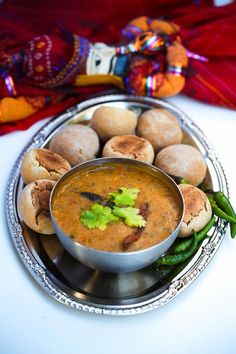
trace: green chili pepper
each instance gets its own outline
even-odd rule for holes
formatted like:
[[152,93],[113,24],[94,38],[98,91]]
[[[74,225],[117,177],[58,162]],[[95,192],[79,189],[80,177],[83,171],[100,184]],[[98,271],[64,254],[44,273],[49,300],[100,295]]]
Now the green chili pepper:
[[[212,217],[211,219],[205,227],[197,233],[197,237],[198,243],[202,241],[207,235],[208,231],[211,229],[214,224],[216,220],[215,217]],[[174,254],[183,252],[184,251],[191,245],[193,237],[192,239],[192,237],[185,240],[184,240],[175,246],[172,251],[173,251]]]
[[212,188],[205,186],[207,185],[203,182],[197,187],[200,189],[205,193],[207,194],[208,193],[213,195],[214,194],[214,190],[213,192]]
[[198,245],[198,241],[196,232],[193,229],[193,236],[194,236],[190,247],[184,252],[177,254],[168,255],[161,257],[158,261],[157,259],[156,265],[173,265],[181,263],[188,259],[196,252]]
[[216,216],[230,222],[235,223],[236,223],[236,217],[233,217],[229,215],[225,212],[219,207],[211,194],[207,193],[207,196],[211,205],[213,211]]
[[[214,193],[214,199],[219,207],[230,216],[235,218],[236,216],[236,214],[229,200],[225,195],[223,192],[219,191]],[[236,234],[236,223],[232,223],[232,222],[230,223],[231,237],[234,238]]]
[[182,178],[181,178],[179,182],[179,184],[188,184],[188,181],[186,179]]
[[169,174],[169,175],[176,183],[177,184],[188,184],[188,181],[182,177],[180,177]]

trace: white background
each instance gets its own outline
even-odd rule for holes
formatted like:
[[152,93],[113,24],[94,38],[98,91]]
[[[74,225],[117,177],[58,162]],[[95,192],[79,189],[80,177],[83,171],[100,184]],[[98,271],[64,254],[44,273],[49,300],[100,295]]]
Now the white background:
[[[47,120],[43,120],[24,132],[16,132],[0,138],[0,257],[0,277],[1,281],[0,300],[0,354],[46,354],[50,353],[65,354],[142,354],[146,353],[177,354],[230,354],[236,353],[236,239],[232,240],[228,232],[216,255],[202,274],[182,293],[166,305],[153,311],[139,315],[124,317],[116,317],[84,313],[67,307],[57,302],[44,292],[27,271],[19,258],[10,237],[5,217],[5,193],[7,181],[12,167],[18,155],[28,140]],[[206,134],[214,146],[226,172],[229,184],[232,203],[236,206],[236,173],[235,169],[236,153],[236,112],[203,104],[182,96],[178,96],[169,100],[188,114]]]

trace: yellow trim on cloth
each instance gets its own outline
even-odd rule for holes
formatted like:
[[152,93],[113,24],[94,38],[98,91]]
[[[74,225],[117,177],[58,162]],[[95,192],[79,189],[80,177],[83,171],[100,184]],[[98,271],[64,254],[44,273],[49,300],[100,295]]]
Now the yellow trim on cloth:
[[124,89],[124,86],[122,78],[114,75],[99,74],[97,75],[77,75],[73,84],[76,86],[96,85],[107,84],[111,84],[122,89]]

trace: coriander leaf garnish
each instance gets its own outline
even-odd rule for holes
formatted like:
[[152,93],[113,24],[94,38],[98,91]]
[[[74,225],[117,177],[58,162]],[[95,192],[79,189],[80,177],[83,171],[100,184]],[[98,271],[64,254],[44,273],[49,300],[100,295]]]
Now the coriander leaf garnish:
[[102,205],[97,204],[93,204],[90,210],[85,210],[81,212],[80,219],[83,224],[90,229],[99,228],[97,229],[102,230],[106,229],[107,225],[108,224],[113,221],[115,222],[119,220],[119,217],[115,216],[112,212],[111,208],[102,206]]
[[113,210],[113,214],[117,216],[118,217],[123,218],[125,223],[129,226],[132,227],[144,227],[146,223],[146,222],[142,216],[143,215],[139,215],[139,210],[138,208],[126,207],[121,208],[116,206],[114,206]]
[[113,203],[117,206],[134,206],[137,196],[140,190],[134,188],[130,189],[123,187],[121,187],[118,192],[109,193],[109,196]]

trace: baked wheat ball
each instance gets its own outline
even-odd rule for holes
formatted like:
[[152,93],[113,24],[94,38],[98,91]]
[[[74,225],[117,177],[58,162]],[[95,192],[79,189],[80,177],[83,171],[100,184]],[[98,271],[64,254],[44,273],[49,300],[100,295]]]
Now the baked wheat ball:
[[187,237],[192,235],[192,230],[199,231],[207,225],[211,218],[212,214],[212,209],[208,199],[205,193],[196,187],[188,184],[179,185],[179,187],[183,196],[185,207],[185,211],[183,220],[178,237]]
[[57,180],[64,174],[71,169],[70,163],[59,155],[47,149],[39,148],[37,149],[33,149],[27,152],[24,156],[21,166],[21,175],[25,184],[28,184],[36,180],[40,179],[44,179]]
[[106,141],[112,137],[118,135],[125,135],[134,134],[135,129],[137,124],[137,117],[135,113],[127,109],[123,108],[104,106],[102,106],[95,110],[91,119],[91,126],[98,134],[100,138],[104,141]]
[[182,139],[182,131],[178,122],[175,116],[168,111],[164,109],[152,109],[143,113],[140,117],[138,121],[137,131],[137,135],[142,137],[146,139],[151,143],[153,147],[156,152],[165,147],[170,145],[177,144],[181,143]]
[[145,162],[151,164],[154,158],[154,151],[152,146],[146,139],[132,135],[123,135],[121,136],[116,136],[107,141],[105,145],[102,153],[103,157],[118,157],[129,158]]
[[20,195],[18,204],[19,208],[20,215],[27,226],[31,229],[39,233],[46,234],[53,234],[55,233],[50,216],[49,207],[49,201],[51,192],[56,182],[51,180],[42,179],[33,182],[27,185],[22,191]]
[[197,186],[203,181],[206,175],[207,166],[203,157],[199,151],[194,147],[184,144],[178,144],[169,146],[161,150],[157,155],[154,163],[157,167],[161,169],[170,175],[174,176],[181,177],[187,180],[189,184]]
[[56,133],[51,140],[49,144],[49,149],[56,153],[60,155],[65,159],[73,166],[85,161],[90,160],[95,158],[99,150],[99,139],[97,134],[94,130],[87,126],[79,124],[69,125],[63,128]]

